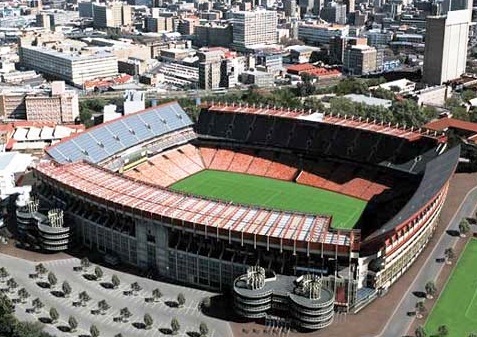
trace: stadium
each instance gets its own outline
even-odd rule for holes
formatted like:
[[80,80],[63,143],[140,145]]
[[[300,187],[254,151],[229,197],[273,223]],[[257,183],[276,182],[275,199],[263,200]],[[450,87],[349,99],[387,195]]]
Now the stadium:
[[293,324],[309,329],[323,328],[332,322],[334,310],[356,313],[368,303],[385,292],[412,264],[433,234],[460,151],[458,147],[449,148],[444,134],[345,116],[336,116],[315,112],[240,105],[204,104],[197,122],[193,123],[177,102],[173,102],[150,108],[92,128],[47,148],[48,157],[35,167],[34,172],[39,182],[35,189],[41,202],[62,210],[75,240],[108,256],[115,256],[124,263],[155,271],[158,275],[181,283],[218,290],[233,289],[235,311],[242,316],[255,319],[288,312]]

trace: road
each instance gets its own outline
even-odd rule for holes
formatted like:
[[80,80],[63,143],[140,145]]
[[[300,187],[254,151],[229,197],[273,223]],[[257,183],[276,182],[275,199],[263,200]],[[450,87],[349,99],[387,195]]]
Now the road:
[[[67,280],[70,284],[73,291],[68,298],[56,297],[50,293],[51,289],[44,289],[37,285],[35,280],[28,277],[29,273],[34,273],[34,263],[6,255],[0,254],[0,265],[6,268],[19,285],[18,289],[24,286],[31,295],[25,304],[17,304],[15,315],[22,320],[35,321],[42,317],[49,317],[49,311],[51,307],[55,307],[61,315],[58,324],[45,324],[45,330],[57,336],[72,336],[72,333],[58,331],[58,326],[68,326],[68,316],[74,316],[79,324],[76,336],[83,334],[89,335],[89,327],[94,323],[99,329],[102,337],[112,337],[121,332],[123,336],[140,337],[164,337],[159,328],[170,328],[171,319],[176,316],[181,326],[178,336],[183,337],[188,337],[188,332],[198,332],[200,322],[204,322],[208,325],[210,337],[232,337],[232,332],[228,322],[204,316],[198,309],[198,305],[204,297],[216,295],[210,292],[163,283],[112,270],[102,267],[104,274],[103,278],[104,282],[110,281],[113,273],[119,276],[121,283],[118,289],[104,289],[98,281],[88,281],[83,277],[81,272],[73,272],[73,266],[77,266],[81,263],[75,258],[51,261],[43,263],[47,269],[54,272],[58,280],[56,288],[60,291],[63,280]],[[134,322],[143,323],[144,313],[150,313],[155,323],[150,330],[138,329],[133,326]],[[119,316],[119,310],[124,307],[128,308],[133,315],[127,323],[113,322],[113,317]],[[74,307],[71,303],[78,300],[78,293],[85,290],[92,299],[88,302],[86,307]],[[97,309],[97,303],[104,299],[112,307],[103,315],[92,315],[90,310]],[[38,297],[45,304],[44,308],[37,314],[26,313],[26,309],[32,307],[31,302]],[[187,303],[181,308],[170,307],[164,303],[168,301],[175,302],[179,292],[184,294]],[[150,297],[153,288],[159,288],[163,295],[158,303],[145,303],[144,298]],[[122,291],[129,290],[131,282],[137,282],[144,288],[135,296],[125,296]],[[9,294],[10,298],[17,298],[16,292]],[[93,273],[94,265],[87,272]]]
[[[385,326],[382,331],[377,337],[406,336],[409,329],[416,317],[408,317],[406,312],[413,311],[418,298],[412,293],[416,291],[424,291],[424,285],[431,280],[435,281],[445,264],[435,262],[437,258],[443,258],[445,249],[450,247],[454,247],[457,241],[462,239],[458,236],[451,236],[444,231],[438,241],[411,285],[403,296],[390,319]],[[474,187],[465,197],[460,206],[447,226],[446,230],[458,230],[458,225],[463,217],[473,216],[477,203],[477,187]]]

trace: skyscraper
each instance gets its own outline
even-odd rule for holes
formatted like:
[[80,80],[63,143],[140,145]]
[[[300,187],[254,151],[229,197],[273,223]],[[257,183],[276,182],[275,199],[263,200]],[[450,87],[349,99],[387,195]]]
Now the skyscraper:
[[450,11],[445,15],[427,17],[423,75],[423,81],[428,84],[433,85],[439,85],[450,80],[458,78],[465,72],[467,53],[467,49],[469,26],[471,15],[471,9],[461,9],[463,10]]
[[254,11],[240,11],[233,13],[233,44],[238,49],[244,49],[248,46],[259,44],[270,44],[277,43],[278,36],[277,33],[277,15],[276,11],[258,10]]

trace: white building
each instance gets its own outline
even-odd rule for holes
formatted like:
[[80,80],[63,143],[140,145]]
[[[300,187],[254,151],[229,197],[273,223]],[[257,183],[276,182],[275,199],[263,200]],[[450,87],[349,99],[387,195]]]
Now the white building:
[[82,85],[85,81],[116,76],[118,75],[118,65],[117,58],[114,54],[102,51],[95,53],[90,53],[79,51],[72,52],[59,50],[38,46],[21,46],[21,63],[26,67],[75,85]]
[[[2,200],[6,198],[10,195],[16,193],[22,194],[26,188],[16,186],[15,175],[20,173],[24,173],[31,164],[33,160],[31,155],[17,152],[5,152],[0,154],[0,197]],[[26,187],[31,190],[31,186]]]
[[303,41],[307,44],[312,44],[316,45],[329,43],[331,37],[337,36],[340,37],[347,37],[349,34],[349,25],[332,25],[328,24],[308,23],[301,23],[298,28],[298,38]]
[[236,48],[240,49],[244,49],[248,46],[260,44],[273,44],[278,42],[277,25],[277,15],[276,11],[258,10],[254,11],[240,11],[233,13],[233,43]]
[[124,92],[124,101],[123,105],[124,109],[124,115],[144,110],[145,108],[145,98],[146,94],[144,91],[128,90]]
[[423,76],[423,81],[428,84],[433,85],[439,85],[448,81],[458,78],[465,72],[467,56],[467,49],[469,29],[469,25],[471,18],[471,10],[466,9],[455,11],[449,11],[446,16],[427,16]]

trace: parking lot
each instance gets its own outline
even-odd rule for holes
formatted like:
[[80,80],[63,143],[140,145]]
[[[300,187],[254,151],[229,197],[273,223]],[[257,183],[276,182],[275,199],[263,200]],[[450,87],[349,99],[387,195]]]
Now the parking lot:
[[[30,295],[25,303],[16,303],[16,314],[19,319],[24,320],[35,321],[43,317],[48,318],[50,308],[55,306],[60,316],[57,323],[45,325],[45,330],[58,336],[89,335],[89,328],[94,323],[99,329],[101,336],[114,336],[120,333],[124,336],[167,336],[164,332],[170,329],[171,318],[177,318],[180,324],[180,330],[176,336],[188,336],[199,331],[199,324],[205,321],[209,330],[209,337],[232,337],[232,332],[227,322],[203,315],[198,308],[200,303],[203,298],[215,295],[215,293],[155,281],[101,267],[104,274],[100,281],[87,280],[83,274],[94,274],[94,264],[85,271],[73,271],[73,267],[80,266],[80,260],[74,258],[50,261],[42,263],[46,268],[55,274],[58,281],[56,287],[51,289],[40,287],[36,282],[47,282],[47,276],[36,278],[29,277],[35,270],[36,263],[5,255],[0,254],[0,267],[4,266],[19,285],[14,292],[8,293],[11,299],[18,298],[17,290],[24,287]],[[68,327],[68,316],[74,316],[78,322],[78,329],[74,334],[67,332],[62,332],[58,327]],[[61,291],[61,284],[66,280],[71,285],[72,291],[68,297],[55,296],[51,292],[55,290]],[[134,323],[143,323],[143,316],[147,313],[152,317],[154,322],[152,328],[147,330],[136,328]],[[101,282],[109,283],[113,274],[117,275],[121,282],[117,289],[108,289],[102,286]],[[78,302],[78,294],[85,290],[91,298],[85,306],[79,305],[73,306],[73,302]],[[124,306],[128,308],[132,315],[127,322],[118,322],[119,312]],[[38,297],[45,306],[37,313],[27,313],[32,307],[32,301]],[[158,302],[150,301],[146,302],[144,298],[150,298],[154,288],[159,288],[163,295]],[[98,309],[98,303],[104,299],[111,307],[104,313],[91,314]],[[175,307],[176,300],[179,293],[183,293],[186,300],[183,307]],[[126,295],[130,290],[132,282],[137,282],[142,288],[139,292]],[[5,284],[1,283],[1,288],[5,288]]]

